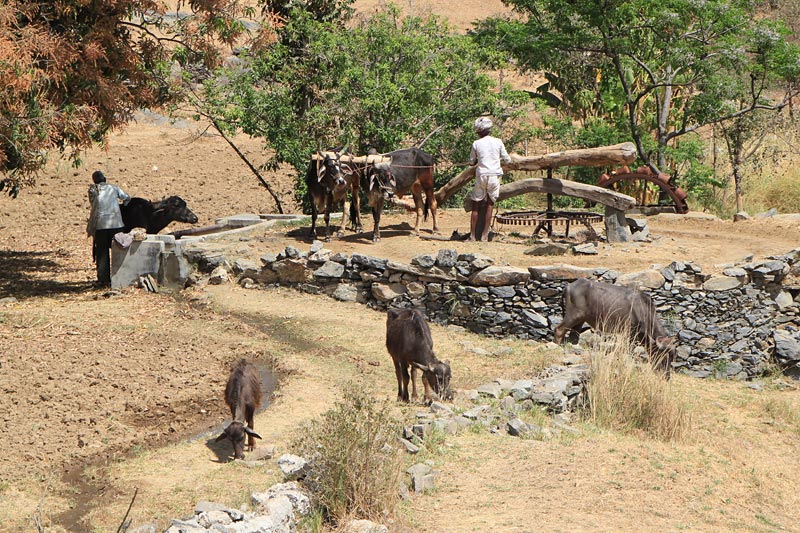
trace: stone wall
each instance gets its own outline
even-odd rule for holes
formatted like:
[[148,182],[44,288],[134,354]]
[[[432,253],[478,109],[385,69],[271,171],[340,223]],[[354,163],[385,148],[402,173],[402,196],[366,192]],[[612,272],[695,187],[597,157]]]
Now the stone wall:
[[699,265],[678,262],[644,271],[622,274],[606,268],[582,268],[566,265],[519,268],[495,265],[491,258],[475,253],[460,254],[451,249],[440,250],[437,256],[419,255],[408,264],[359,254],[349,256],[327,250],[316,241],[307,253],[290,246],[280,253],[263,255],[260,266],[247,261],[214,261],[218,269],[233,271],[244,287],[274,284],[292,285],[305,292],[325,294],[342,301],[357,301],[379,311],[392,307],[416,307],[424,311],[431,322],[461,326],[471,331],[490,336],[515,336],[522,339],[549,340],[562,317],[561,296],[565,284],[581,276],[638,288],[650,293],[670,334],[675,335],[679,344],[676,369],[701,378],[712,375],[748,380],[764,371],[773,356],[785,367],[794,368],[800,359],[800,249],[762,261],[747,260],[726,266],[722,275],[705,275]]

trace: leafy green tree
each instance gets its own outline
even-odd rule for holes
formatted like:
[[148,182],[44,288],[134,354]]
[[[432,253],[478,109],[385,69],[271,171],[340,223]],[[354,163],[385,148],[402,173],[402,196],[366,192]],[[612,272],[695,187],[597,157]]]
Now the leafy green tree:
[[[669,171],[670,153],[678,139],[708,125],[729,120],[761,110],[774,111],[785,107],[797,93],[800,65],[798,49],[787,41],[787,31],[781,22],[756,16],[753,2],[746,0],[663,0],[506,0],[524,17],[510,19],[490,19],[481,24],[476,37],[483,45],[497,47],[511,54],[522,68],[549,73],[550,85],[542,87],[544,93],[556,88],[572,117],[602,116],[615,125],[624,116],[628,132],[635,142],[640,158],[657,171]],[[767,93],[768,89],[782,89],[779,97]]]
[[292,8],[283,27],[277,29],[276,43],[254,51],[242,68],[220,72],[220,76],[206,84],[205,103],[209,112],[229,127],[262,138],[275,154],[270,164],[289,162],[303,175],[311,153],[321,147],[348,146],[352,152],[364,153],[369,146],[383,152],[415,144],[434,154],[438,161],[464,161],[473,138],[471,124],[475,117],[487,113],[502,119],[513,113],[527,97],[496,86],[490,77],[478,70],[492,58],[465,36],[455,34],[438,18],[400,17],[396,8],[390,7],[368,18],[353,18],[347,26],[340,20],[322,20],[307,10]]
[[103,141],[107,132],[126,123],[136,108],[167,102],[176,95],[177,80],[170,78],[170,65],[173,60],[188,65],[214,66],[219,58],[219,44],[233,43],[246,28],[238,17],[243,13],[252,14],[252,9],[243,9],[237,0],[211,0],[179,2],[178,8],[187,10],[168,14],[166,3],[147,0],[5,0],[0,3],[0,188],[16,195],[20,188],[34,183],[36,174],[43,168],[50,150],[65,151],[76,164],[80,162],[80,151],[94,143]]

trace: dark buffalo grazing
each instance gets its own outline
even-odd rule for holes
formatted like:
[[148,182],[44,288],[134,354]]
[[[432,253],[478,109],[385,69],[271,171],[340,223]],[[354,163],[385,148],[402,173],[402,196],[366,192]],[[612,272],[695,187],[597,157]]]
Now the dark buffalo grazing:
[[179,196],[171,196],[160,201],[152,202],[143,198],[135,197],[131,198],[127,204],[120,207],[124,225],[124,232],[130,232],[133,228],[140,227],[145,228],[148,234],[157,234],[169,224],[174,221],[192,223],[197,223],[198,218],[187,206],[185,201]]
[[358,184],[358,173],[355,168],[342,164],[339,152],[335,150],[319,154],[319,159],[311,161],[307,170],[305,181],[311,206],[312,222],[310,237],[313,239],[317,238],[316,221],[320,212],[324,213],[324,219],[326,227],[326,240],[330,240],[330,213],[333,208],[343,204],[341,225],[337,233],[342,236],[347,223],[347,213],[353,211],[348,208],[347,196],[348,190],[352,190],[356,210],[359,209]]
[[[378,163],[365,172],[362,186],[367,196],[369,205],[372,209],[374,222],[373,239],[374,243],[380,241],[380,219],[385,198],[404,195],[410,192],[413,196],[416,213],[415,233],[419,236],[419,227],[424,207],[424,218],[427,219],[428,210],[433,216],[433,232],[438,234],[438,225],[436,215],[437,205],[434,192],[433,163],[433,156],[417,148],[409,148],[395,151],[385,155],[391,157],[391,163]],[[422,198],[423,191],[426,197],[424,204]]]
[[[452,393],[450,389],[451,371],[449,363],[440,361],[434,356],[432,336],[424,317],[419,311],[412,309],[389,309],[387,317],[387,328],[386,343],[387,349],[393,360],[398,384],[398,401],[409,402],[408,384],[410,378],[412,385],[412,399],[416,401],[417,397],[416,386],[416,369],[421,370],[425,390],[424,397],[427,404],[432,401],[431,389],[441,399],[452,400]],[[412,372],[409,377],[409,366]]]
[[563,296],[564,319],[555,329],[554,342],[561,344],[569,330],[574,330],[586,323],[597,331],[608,332],[629,332],[632,339],[645,345],[655,366],[660,367],[668,380],[670,376],[671,364],[675,357],[675,348],[656,312],[653,302],[647,294],[631,288],[583,279],[579,279],[566,286]]
[[241,359],[232,369],[226,385],[225,396],[225,402],[229,406],[233,420],[216,439],[216,443],[227,438],[232,440],[235,459],[244,459],[245,435],[248,439],[247,451],[252,451],[255,447],[255,438],[261,439],[262,437],[254,431],[253,417],[262,400],[261,384],[257,369],[245,359]]

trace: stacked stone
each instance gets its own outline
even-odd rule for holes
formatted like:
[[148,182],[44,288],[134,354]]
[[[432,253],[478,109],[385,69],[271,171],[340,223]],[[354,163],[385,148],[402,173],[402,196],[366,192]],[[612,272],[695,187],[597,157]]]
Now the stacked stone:
[[[582,277],[638,288],[651,295],[670,334],[676,335],[679,345],[677,367],[692,375],[749,379],[764,371],[773,352],[775,330],[788,331],[793,339],[800,340],[800,249],[762,261],[745,260],[737,264],[723,265],[722,275],[706,275],[697,264],[676,261],[665,267],[656,266],[645,271],[621,274],[606,268],[581,268],[568,265],[537,266],[526,269],[494,265],[492,258],[476,253],[458,254],[455,250],[443,249],[435,256],[426,254],[414,257],[408,264],[360,254],[349,256],[326,249],[316,240],[307,253],[290,246],[278,254],[266,254],[261,257],[261,266],[245,261],[234,261],[231,269],[244,287],[274,284],[291,285],[310,293],[326,294],[341,301],[357,301],[379,311],[394,307],[413,307],[424,311],[430,320],[440,324],[457,325],[482,335],[538,340],[551,340],[553,329],[562,321],[561,297],[565,284]],[[210,258],[197,258],[200,268],[222,268],[230,263],[213,252]]]

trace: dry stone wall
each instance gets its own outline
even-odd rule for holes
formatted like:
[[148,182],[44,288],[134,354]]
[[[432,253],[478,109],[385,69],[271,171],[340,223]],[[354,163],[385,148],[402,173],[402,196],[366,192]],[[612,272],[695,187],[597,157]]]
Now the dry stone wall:
[[360,302],[373,309],[384,310],[390,307],[414,307],[424,311],[429,320],[441,324],[460,326],[479,334],[548,341],[562,317],[561,297],[564,286],[580,276],[638,288],[651,295],[668,330],[679,341],[677,370],[702,378],[713,375],[746,380],[762,373],[773,360],[793,373],[800,362],[800,249],[762,261],[745,260],[737,264],[726,265],[722,275],[708,275],[692,262],[677,262],[639,272],[621,273],[605,268],[581,268],[565,264],[524,268],[496,265],[489,256],[444,249],[436,255],[420,255],[405,263],[360,254],[346,255],[328,250],[317,240],[307,253],[291,246],[277,254],[264,254],[259,265],[246,261],[215,257],[213,261],[197,260],[198,266],[213,264],[218,268],[232,270],[244,287],[274,284],[292,285],[303,291],[328,295],[339,300]]

